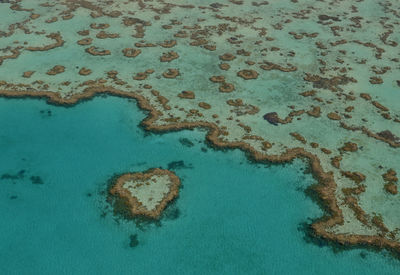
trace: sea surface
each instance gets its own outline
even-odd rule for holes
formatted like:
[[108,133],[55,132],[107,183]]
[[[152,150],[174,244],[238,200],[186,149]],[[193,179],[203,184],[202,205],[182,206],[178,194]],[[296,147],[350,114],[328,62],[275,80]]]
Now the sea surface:
[[[255,164],[248,161],[244,153],[238,150],[217,151],[205,144],[205,130],[186,131],[158,134],[146,132],[138,126],[145,115],[133,101],[114,97],[98,97],[68,108],[48,105],[43,99],[0,99],[0,274],[393,274],[399,274],[400,262],[384,252],[373,252],[362,249],[339,251],[329,246],[313,242],[305,232],[305,225],[324,213],[303,191],[316,181],[307,171],[307,165],[300,160],[284,165]],[[173,170],[182,180],[183,185],[178,199],[166,209],[165,214],[159,222],[129,221],[115,215],[106,200],[109,181],[115,174],[143,171],[155,167]]]

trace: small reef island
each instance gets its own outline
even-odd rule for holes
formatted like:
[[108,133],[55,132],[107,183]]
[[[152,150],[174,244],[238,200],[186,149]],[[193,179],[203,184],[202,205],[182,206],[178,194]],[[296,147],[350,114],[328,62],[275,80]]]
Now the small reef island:
[[127,173],[117,177],[114,181],[109,191],[110,195],[114,196],[116,200],[121,203],[123,208],[127,209],[130,216],[143,216],[152,219],[158,219],[168,203],[176,198],[179,194],[180,180],[172,171],[156,168],[142,172],[132,173]]

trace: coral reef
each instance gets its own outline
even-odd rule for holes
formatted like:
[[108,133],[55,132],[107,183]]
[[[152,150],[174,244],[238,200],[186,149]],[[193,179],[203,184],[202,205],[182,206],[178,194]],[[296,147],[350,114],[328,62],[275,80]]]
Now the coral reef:
[[158,168],[154,168],[141,173],[129,173],[119,176],[109,191],[111,195],[122,201],[122,202],[130,212],[132,216],[143,216],[154,219],[158,219],[168,203],[177,197],[179,193],[180,180],[174,173],[168,170],[163,170]]
[[[0,37],[3,45],[0,51],[0,95],[6,97],[44,97],[49,103],[68,106],[100,94],[108,94],[137,100],[139,106],[150,113],[141,125],[148,131],[172,131],[199,127],[208,129],[207,141],[217,148],[241,148],[255,161],[283,163],[297,157],[307,159],[318,183],[313,188],[326,214],[311,225],[312,231],[321,238],[347,245],[369,245],[400,252],[400,219],[385,207],[398,207],[396,171],[400,169],[399,149],[400,145],[399,72],[400,59],[396,55],[399,45],[396,29],[400,4],[393,0],[383,1],[290,1],[289,9],[282,10],[278,2],[229,1],[225,3],[199,4],[178,3],[171,1],[61,1],[51,5],[44,0],[32,1],[3,2],[4,11],[14,15],[3,19]],[[379,21],[364,9],[369,4],[379,16]],[[175,15],[187,13],[190,8],[190,16],[180,17]],[[365,205],[373,196],[374,206]]]

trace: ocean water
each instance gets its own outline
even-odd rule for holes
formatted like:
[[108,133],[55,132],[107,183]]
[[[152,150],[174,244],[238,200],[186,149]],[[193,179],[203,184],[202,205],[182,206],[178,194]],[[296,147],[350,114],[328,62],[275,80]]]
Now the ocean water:
[[[360,249],[336,251],[329,246],[315,244],[308,239],[302,225],[323,214],[321,210],[303,191],[315,182],[302,161],[298,160],[286,165],[251,164],[240,150],[216,151],[204,144],[205,131],[201,130],[156,134],[146,132],[137,126],[146,115],[139,110],[134,101],[113,97],[97,97],[92,100],[67,108],[47,105],[44,100],[0,99],[0,274],[399,274],[400,262],[384,252],[378,253]],[[140,221],[127,221],[114,215],[106,199],[107,181],[117,173],[142,171],[152,167],[171,168],[183,181],[179,198],[165,210],[165,214],[157,224]]]

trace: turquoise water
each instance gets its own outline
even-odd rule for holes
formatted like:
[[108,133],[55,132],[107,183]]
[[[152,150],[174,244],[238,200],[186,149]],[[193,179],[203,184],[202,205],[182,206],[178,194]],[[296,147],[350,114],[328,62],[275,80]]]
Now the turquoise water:
[[[322,215],[322,211],[305,195],[304,189],[315,182],[310,174],[304,174],[305,166],[300,160],[284,166],[268,166],[249,163],[241,151],[215,151],[203,143],[205,131],[184,131],[159,135],[144,132],[138,125],[145,116],[136,106],[135,102],[113,97],[97,98],[70,108],[49,106],[42,100],[0,99],[0,274],[338,274],[399,274],[400,262],[383,253],[375,253],[357,249],[335,253],[332,248],[309,243],[300,225]],[[107,181],[116,173],[145,170],[152,167],[169,167],[182,179],[183,188],[177,201],[167,208],[166,213],[159,223],[150,224],[125,221],[114,216],[106,201]],[[130,236],[137,234],[138,246],[130,247]],[[185,165],[176,165],[180,160]]]

